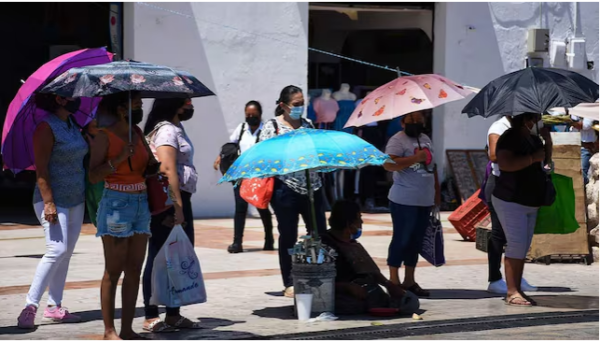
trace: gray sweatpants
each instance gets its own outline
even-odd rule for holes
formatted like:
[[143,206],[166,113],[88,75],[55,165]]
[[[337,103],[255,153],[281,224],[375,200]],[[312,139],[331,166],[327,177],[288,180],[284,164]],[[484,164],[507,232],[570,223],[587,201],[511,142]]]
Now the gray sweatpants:
[[492,196],[492,203],[497,214],[505,234],[507,241],[507,246],[505,252],[506,257],[514,259],[525,259],[529,250],[534,232],[538,212],[539,208],[524,206],[516,203],[504,201]]

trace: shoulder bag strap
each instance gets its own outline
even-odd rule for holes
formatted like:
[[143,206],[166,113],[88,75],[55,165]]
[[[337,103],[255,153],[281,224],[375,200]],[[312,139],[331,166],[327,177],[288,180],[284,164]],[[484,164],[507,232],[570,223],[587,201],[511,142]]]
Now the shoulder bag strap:
[[241,129],[237,144],[238,144],[238,148],[239,150],[239,145],[241,142],[245,129],[245,127],[246,123],[243,123]]
[[277,135],[279,135],[279,127],[277,121],[277,119],[275,118],[271,120],[275,129],[276,136]]
[[261,130],[259,129],[257,133],[256,139],[256,143],[260,142],[260,138]]
[[[141,139],[144,146],[148,154],[149,154],[148,165],[153,165],[157,163],[159,163],[158,162],[155,157],[149,146],[148,142],[140,128],[137,126],[135,126],[135,129],[138,134],[140,139]],[[149,136],[154,133],[157,129],[155,128],[149,135]]]

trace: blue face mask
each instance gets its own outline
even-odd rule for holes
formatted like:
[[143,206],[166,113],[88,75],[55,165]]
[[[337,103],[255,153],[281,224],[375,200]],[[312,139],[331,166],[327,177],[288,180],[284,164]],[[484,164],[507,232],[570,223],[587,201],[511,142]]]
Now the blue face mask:
[[302,116],[304,112],[304,106],[299,106],[295,107],[290,107],[290,112],[289,114],[291,119],[295,120],[299,120]]
[[356,233],[354,233],[351,237],[352,240],[357,240],[362,234],[362,228],[359,228]]

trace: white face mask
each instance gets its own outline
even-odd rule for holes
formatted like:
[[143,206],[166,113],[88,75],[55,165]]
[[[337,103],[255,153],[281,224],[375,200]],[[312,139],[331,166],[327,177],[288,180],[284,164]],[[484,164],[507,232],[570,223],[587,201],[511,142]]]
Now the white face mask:
[[543,121],[539,120],[541,121],[537,121],[537,123],[533,125],[531,129],[530,128],[530,133],[533,135],[538,135],[543,127],[544,127]]

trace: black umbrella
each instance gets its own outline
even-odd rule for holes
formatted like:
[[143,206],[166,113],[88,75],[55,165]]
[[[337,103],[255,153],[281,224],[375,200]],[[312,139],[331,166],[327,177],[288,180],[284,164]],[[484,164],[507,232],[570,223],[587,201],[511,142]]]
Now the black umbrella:
[[462,111],[471,117],[479,115],[487,118],[494,115],[513,116],[528,112],[541,114],[554,107],[573,107],[578,104],[595,102],[599,95],[598,84],[578,73],[561,69],[532,67],[508,74],[494,80],[487,85],[466,105]]

